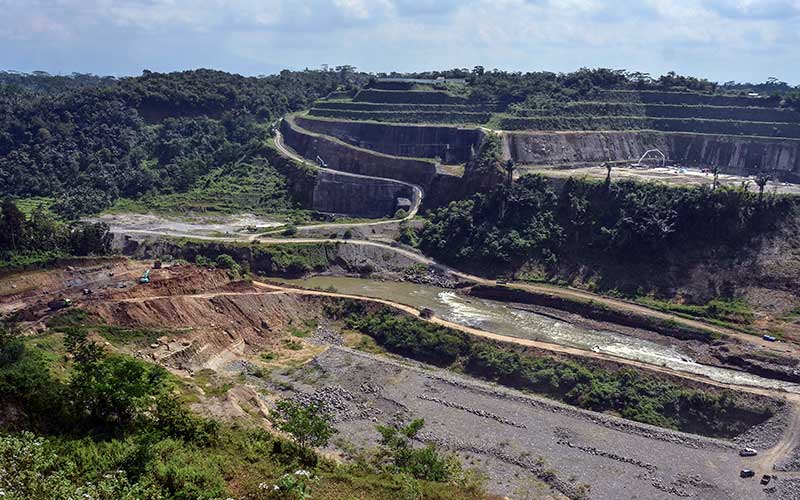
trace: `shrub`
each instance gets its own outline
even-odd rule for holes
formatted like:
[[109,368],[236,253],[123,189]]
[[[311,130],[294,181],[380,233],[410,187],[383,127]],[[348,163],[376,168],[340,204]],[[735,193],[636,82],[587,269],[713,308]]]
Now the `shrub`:
[[269,415],[269,419],[278,429],[291,435],[301,450],[306,451],[310,447],[321,447],[326,445],[331,436],[337,432],[333,427],[331,415],[318,403],[304,404],[285,399],[277,402],[276,407]]

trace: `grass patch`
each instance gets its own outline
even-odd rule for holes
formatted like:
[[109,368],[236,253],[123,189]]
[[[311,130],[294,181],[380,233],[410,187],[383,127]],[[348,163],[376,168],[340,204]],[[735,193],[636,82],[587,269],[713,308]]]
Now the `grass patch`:
[[304,345],[300,342],[288,339],[283,339],[282,343],[285,348],[290,350],[297,351],[302,350]]
[[647,296],[634,298],[635,302],[650,308],[669,313],[688,319],[697,319],[713,325],[731,329],[755,335],[761,334],[750,326],[756,317],[751,307],[739,299],[728,299],[718,298],[710,301],[704,305],[680,304]]

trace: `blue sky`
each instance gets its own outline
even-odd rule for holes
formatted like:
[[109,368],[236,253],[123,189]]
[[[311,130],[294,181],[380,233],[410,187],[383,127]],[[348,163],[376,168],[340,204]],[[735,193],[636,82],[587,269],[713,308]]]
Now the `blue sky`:
[[800,0],[290,0],[0,0],[0,69],[25,71],[42,70],[53,73],[90,72],[99,74],[136,75],[144,69],[167,71],[206,67],[252,75],[273,73],[282,69],[318,68],[322,64],[350,64],[366,71],[409,71],[482,65],[488,69],[570,71],[583,66],[621,68],[659,74],[672,70],[714,80],[763,81],[773,76],[797,86],[800,82]]

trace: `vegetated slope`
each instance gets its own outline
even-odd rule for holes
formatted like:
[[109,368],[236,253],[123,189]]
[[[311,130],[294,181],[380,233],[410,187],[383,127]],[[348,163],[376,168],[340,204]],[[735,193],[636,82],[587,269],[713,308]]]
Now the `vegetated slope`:
[[[704,301],[719,296],[733,297],[738,287],[760,286],[796,293],[797,262],[790,251],[775,255],[771,250],[782,243],[797,241],[797,201],[791,197],[757,194],[741,189],[684,188],[628,181],[607,183],[571,178],[559,189],[542,176],[524,176],[511,185],[503,184],[490,192],[478,194],[433,212],[421,233],[420,247],[427,253],[451,264],[493,273],[515,273],[524,278],[560,280],[600,290],[617,290],[630,295],[654,292],[671,297],[680,291],[695,300]],[[765,260],[770,254],[774,265],[768,265]]]
[[[249,184],[261,189],[268,184],[264,209],[292,208],[294,204],[281,185],[286,182],[265,157],[262,145],[268,137],[267,122],[287,112],[307,107],[311,102],[337,88],[342,80],[338,73],[317,71],[291,72],[264,78],[248,78],[216,71],[200,70],[165,74],[146,72],[140,77],[123,79],[106,86],[85,86],[52,93],[35,93],[16,86],[0,85],[0,196],[57,196],[62,199],[54,208],[67,215],[90,213],[106,208],[119,198],[141,198],[218,187],[220,175],[231,177],[227,184]],[[256,201],[243,204],[249,209],[262,206]]]
[[[129,329],[100,323],[81,310],[72,310],[48,320],[49,332],[24,339],[4,327],[0,328],[0,401],[4,410],[0,417],[0,495],[10,499],[43,500],[54,498],[108,498],[175,499],[264,498],[265,489],[275,498],[295,498],[312,493],[315,498],[369,498],[388,500],[409,489],[430,499],[489,499],[478,482],[468,486],[455,474],[442,477],[403,476],[399,470],[370,466],[352,468],[323,458],[313,450],[264,429],[259,393],[243,387],[233,399],[242,394],[249,402],[241,401],[253,417],[242,411],[235,425],[192,412],[189,402],[214,400],[227,393],[230,386],[215,387],[197,378],[178,379],[162,367],[121,353],[145,338],[177,332],[161,329]],[[105,337],[116,343],[102,346],[93,339]],[[443,462],[445,457],[432,447],[427,450]],[[327,423],[330,417],[324,414],[318,418]]]

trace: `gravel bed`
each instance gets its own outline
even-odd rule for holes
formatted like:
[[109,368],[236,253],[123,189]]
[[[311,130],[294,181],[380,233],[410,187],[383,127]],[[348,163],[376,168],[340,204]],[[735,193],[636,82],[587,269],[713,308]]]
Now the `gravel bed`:
[[785,458],[775,465],[774,469],[778,471],[789,472],[800,472],[800,446],[796,446]]
[[765,489],[767,496],[770,500],[800,500],[800,479],[783,479],[779,477],[772,480],[771,484]]
[[743,447],[749,447],[761,450],[766,450],[776,445],[780,440],[791,418],[791,409],[786,404],[776,408],[776,412],[772,417],[733,439],[734,443]]
[[312,344],[319,345],[341,346],[344,344],[344,340],[340,332],[333,329],[326,325],[319,325],[314,332],[312,336],[308,339]]
[[466,464],[475,464],[489,476],[489,490],[515,499],[534,480],[571,499],[615,500],[634,499],[660,500],[690,498],[705,500],[766,500],[766,494],[757,481],[739,479],[739,470],[747,465],[737,454],[738,444],[665,430],[577,409],[419,364],[402,362],[333,346],[303,368],[287,376],[301,401],[318,402],[336,414],[337,439],[347,441],[346,449],[367,449],[376,447],[378,436],[375,425],[401,425],[415,418],[423,418],[426,423],[419,436],[421,442],[435,443],[458,454]]

